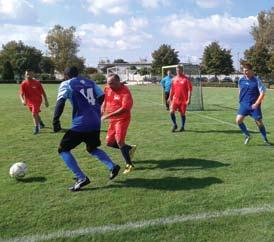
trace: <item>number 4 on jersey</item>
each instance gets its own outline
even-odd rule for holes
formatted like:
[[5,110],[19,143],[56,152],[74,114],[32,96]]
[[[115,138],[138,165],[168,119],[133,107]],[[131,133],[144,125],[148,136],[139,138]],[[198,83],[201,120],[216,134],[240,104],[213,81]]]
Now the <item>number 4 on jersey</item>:
[[93,88],[88,88],[87,90],[86,88],[86,93],[85,95],[85,90],[83,89],[80,90],[80,93],[86,98],[89,103],[89,104],[94,105],[95,105],[95,100],[93,92]]

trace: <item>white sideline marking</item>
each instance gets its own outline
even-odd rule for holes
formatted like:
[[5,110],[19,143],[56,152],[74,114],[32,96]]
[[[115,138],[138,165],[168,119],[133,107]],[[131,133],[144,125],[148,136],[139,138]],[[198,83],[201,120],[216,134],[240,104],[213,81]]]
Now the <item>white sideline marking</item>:
[[247,208],[233,209],[222,211],[218,211],[206,213],[187,215],[174,216],[156,219],[140,221],[138,222],[131,222],[124,224],[119,225],[117,224],[112,224],[104,226],[92,227],[82,228],[75,230],[67,231],[61,230],[53,233],[47,234],[37,234],[32,236],[18,237],[13,238],[6,240],[0,239],[1,242],[33,242],[41,240],[50,240],[60,238],[71,238],[80,236],[84,235],[88,235],[101,234],[114,231],[119,232],[124,230],[141,229],[146,227],[155,226],[167,225],[177,223],[215,218],[250,215],[254,214],[270,212],[274,212],[274,206],[270,205],[266,205],[257,208],[255,207]]

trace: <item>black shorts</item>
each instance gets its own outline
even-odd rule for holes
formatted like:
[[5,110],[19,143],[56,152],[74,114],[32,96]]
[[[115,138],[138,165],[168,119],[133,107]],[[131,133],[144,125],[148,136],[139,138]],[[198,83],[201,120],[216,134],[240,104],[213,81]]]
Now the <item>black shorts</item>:
[[86,148],[88,152],[90,152],[95,149],[99,146],[101,145],[100,136],[100,131],[86,132],[77,132],[72,130],[68,130],[63,137],[61,141],[59,146],[58,151],[60,153],[64,151],[69,151],[72,149],[73,149],[83,142],[86,143]]

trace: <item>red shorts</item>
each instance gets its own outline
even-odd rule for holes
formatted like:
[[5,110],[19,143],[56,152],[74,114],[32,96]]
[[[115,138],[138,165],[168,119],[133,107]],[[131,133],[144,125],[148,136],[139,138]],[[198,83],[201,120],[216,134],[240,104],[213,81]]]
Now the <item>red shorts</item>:
[[37,104],[30,104],[29,102],[28,106],[29,110],[33,113],[31,114],[37,114],[42,111],[40,109],[41,103]]
[[170,110],[174,112],[177,111],[178,111],[182,114],[180,115],[185,115],[186,110],[187,106],[186,104],[182,103],[177,103],[173,102],[175,103],[171,103]]
[[106,140],[107,144],[112,144],[116,142],[125,142],[127,131],[130,121],[131,120],[119,120],[117,121],[110,121],[107,133]]

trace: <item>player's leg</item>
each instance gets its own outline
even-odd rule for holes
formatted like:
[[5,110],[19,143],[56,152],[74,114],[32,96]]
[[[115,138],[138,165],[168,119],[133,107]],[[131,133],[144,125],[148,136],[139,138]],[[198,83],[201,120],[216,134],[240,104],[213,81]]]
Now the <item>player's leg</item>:
[[93,132],[87,133],[84,141],[86,144],[86,148],[88,152],[99,160],[106,165],[111,172],[109,176],[110,180],[111,179],[115,178],[118,174],[120,169],[120,166],[114,163],[108,155],[102,150],[98,148],[101,144],[100,139],[100,131],[96,132]]
[[60,143],[58,150],[59,155],[60,155],[67,167],[69,169],[73,172],[76,178],[76,182],[73,186],[69,188],[72,191],[76,191],[80,190],[80,188],[90,183],[89,179],[80,168],[76,160],[72,154],[71,155],[71,150],[77,146],[82,142],[82,134],[71,130],[68,130],[65,134]]
[[261,109],[259,106],[258,108],[252,111],[252,116],[254,119],[259,130],[261,134],[265,144],[270,145],[269,140],[268,142],[266,130],[262,120],[262,114]]
[[42,120],[40,115],[38,115],[39,120],[39,124],[40,128],[44,128],[45,126],[44,122]]
[[37,113],[32,113],[33,120],[34,126],[33,134],[35,134],[35,135],[39,133],[40,129],[39,122],[39,114]]
[[180,108],[181,122],[181,127],[179,131],[181,132],[185,130],[186,114],[185,116],[187,105],[183,104],[182,104]]
[[175,131],[178,127],[176,121],[175,110],[176,112],[176,106],[173,102],[170,106],[170,117],[173,125],[172,130],[172,132],[176,132]]
[[250,134],[246,126],[243,121],[244,121],[245,117],[250,114],[250,107],[247,106],[247,104],[241,103],[239,108],[238,113],[236,117],[236,122],[241,130],[245,137],[244,144],[248,144],[248,143],[250,139]]
[[165,92],[165,98],[166,110],[169,110],[169,105],[168,100],[169,96],[169,92]]

